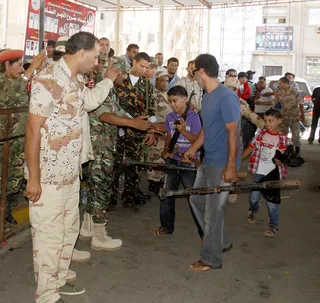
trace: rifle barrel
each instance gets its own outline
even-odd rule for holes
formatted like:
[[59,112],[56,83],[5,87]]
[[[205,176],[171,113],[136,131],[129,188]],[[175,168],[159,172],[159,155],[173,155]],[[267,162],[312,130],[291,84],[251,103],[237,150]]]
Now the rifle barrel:
[[283,188],[294,187],[299,187],[301,184],[301,180],[286,180],[282,181],[268,181],[260,183],[251,184],[235,185],[223,186],[211,187],[195,188],[183,190],[174,190],[160,189],[159,194],[160,199],[164,199],[170,196],[193,195],[200,195],[207,194],[218,193],[222,191],[230,191],[235,192],[244,190],[263,189]]

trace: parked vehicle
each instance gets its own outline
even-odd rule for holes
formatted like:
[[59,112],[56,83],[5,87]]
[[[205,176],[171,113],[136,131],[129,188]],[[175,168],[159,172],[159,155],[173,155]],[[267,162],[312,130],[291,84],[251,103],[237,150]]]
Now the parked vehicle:
[[[299,91],[304,102],[304,109],[305,119],[304,124],[307,128],[311,126],[313,110],[313,106],[312,97],[311,99],[312,92],[306,80],[302,78],[298,77],[295,77],[295,81],[299,86]],[[275,92],[278,88],[278,80],[284,76],[278,75],[280,76],[271,76],[266,78],[266,83],[267,87],[269,87]]]

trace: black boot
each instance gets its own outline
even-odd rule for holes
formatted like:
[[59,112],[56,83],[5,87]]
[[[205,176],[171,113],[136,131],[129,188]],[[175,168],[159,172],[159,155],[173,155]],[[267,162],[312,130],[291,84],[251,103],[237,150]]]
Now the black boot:
[[18,224],[17,222],[12,215],[12,204],[14,199],[14,195],[12,194],[8,196],[7,195],[6,206],[6,219],[5,217],[6,223],[13,225],[17,225]]
[[300,147],[295,147],[295,157],[301,157],[301,154]]

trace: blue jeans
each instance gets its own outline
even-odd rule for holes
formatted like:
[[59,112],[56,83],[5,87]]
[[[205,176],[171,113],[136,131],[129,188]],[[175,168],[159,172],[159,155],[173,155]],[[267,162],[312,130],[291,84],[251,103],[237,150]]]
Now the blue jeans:
[[[266,201],[268,209],[269,219],[269,226],[274,228],[278,231],[278,224],[279,208],[280,204],[276,204],[268,201],[267,199]],[[261,192],[257,190],[258,191],[251,191],[249,197],[250,206],[249,210],[255,213],[259,212],[259,201],[261,197],[262,196],[263,196]],[[257,174],[254,177],[254,183],[258,183],[264,176],[265,175]],[[266,199],[265,196],[264,199]]]
[[[201,195],[192,195],[190,199],[190,203],[193,210],[204,233],[204,238],[201,250],[201,259],[204,263],[213,267],[219,267],[222,263],[222,248],[231,244],[224,231],[224,213],[228,198],[229,192],[222,192],[220,193]],[[230,185],[224,182],[221,178],[223,167],[210,166],[202,163],[199,169],[198,169],[194,188],[219,186]]]
[[[164,188],[172,190],[178,190],[181,182],[185,188],[191,188],[193,187],[196,175],[196,172],[191,171],[173,170],[167,170],[167,179]],[[165,229],[171,233],[173,233],[174,229],[175,215],[175,198],[176,197],[172,196],[160,201],[160,217],[161,227]],[[191,213],[198,230],[200,237],[203,238],[203,233],[201,228],[196,217],[190,205],[189,198],[188,202]],[[183,163],[179,161],[172,159],[168,159],[167,163],[181,166],[190,167],[190,164]]]

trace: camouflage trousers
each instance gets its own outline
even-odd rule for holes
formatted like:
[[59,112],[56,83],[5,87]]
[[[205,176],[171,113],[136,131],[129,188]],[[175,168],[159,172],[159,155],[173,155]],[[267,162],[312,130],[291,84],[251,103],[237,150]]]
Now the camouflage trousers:
[[[164,164],[165,160],[161,157],[161,153],[163,152],[165,144],[165,138],[161,138],[157,143],[149,148],[147,159],[148,162]],[[148,179],[153,181],[156,182],[160,182],[165,177],[165,173],[163,171],[155,170],[148,170]]]
[[115,206],[117,199],[117,190],[115,185],[114,162],[114,153],[110,151],[105,151],[105,152],[95,155],[95,159],[89,163],[88,197],[87,211],[93,215],[93,218],[96,223],[100,222],[104,222],[106,218],[106,212],[110,207]]
[[281,125],[280,126],[280,131],[286,134],[286,136],[289,132],[289,128],[292,134],[292,144],[296,147],[300,147],[300,132],[299,121],[295,119],[284,119]]
[[137,161],[140,161],[141,157],[142,147],[142,142],[146,134],[130,129],[125,129],[125,133],[124,136],[118,137],[116,159],[117,157],[116,172],[116,180],[118,180],[120,175],[124,173],[125,177],[125,181],[124,190],[122,194],[122,202],[124,206],[130,206],[134,205],[139,187],[139,183],[140,179],[138,167],[134,166],[122,166],[121,163],[124,158],[126,158]]

